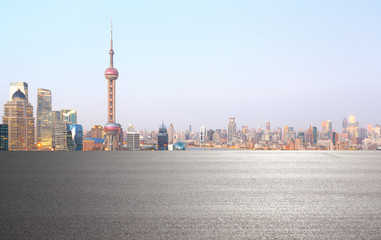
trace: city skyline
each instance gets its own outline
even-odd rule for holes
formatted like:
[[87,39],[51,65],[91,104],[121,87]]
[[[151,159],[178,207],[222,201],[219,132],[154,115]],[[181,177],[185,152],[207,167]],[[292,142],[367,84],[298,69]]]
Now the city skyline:
[[[5,69],[0,97],[2,104],[8,100],[8,82],[25,82],[29,84],[29,102],[37,107],[37,89],[44,88],[52,90],[52,105],[54,109],[77,109],[79,120],[86,130],[97,124],[103,125],[106,121],[104,113],[98,109],[106,109],[103,70],[107,61],[109,20],[114,19],[118,52],[115,56],[119,70],[123,73],[118,81],[118,121],[123,127],[133,123],[137,129],[157,129],[161,121],[174,124],[175,129],[186,129],[190,124],[195,130],[204,125],[207,129],[226,129],[226,118],[235,117],[239,129],[243,124],[255,129],[259,125],[263,130],[268,119],[274,128],[288,126],[305,129],[310,125],[320,126],[321,121],[332,120],[333,129],[340,130],[341,120],[350,114],[355,114],[363,127],[380,122],[381,114],[376,105],[377,95],[381,86],[379,66],[381,62],[380,33],[381,22],[376,11],[381,3],[372,0],[366,4],[353,1],[306,3],[296,1],[275,4],[244,1],[240,3],[214,2],[190,4],[167,2],[161,6],[157,3],[115,3],[113,10],[104,14],[105,4],[67,3],[61,5],[24,2],[20,9],[12,6],[17,3],[0,3],[1,9],[9,9],[0,17],[5,34],[0,43],[3,54],[0,62]],[[157,108],[157,98],[163,102]]]

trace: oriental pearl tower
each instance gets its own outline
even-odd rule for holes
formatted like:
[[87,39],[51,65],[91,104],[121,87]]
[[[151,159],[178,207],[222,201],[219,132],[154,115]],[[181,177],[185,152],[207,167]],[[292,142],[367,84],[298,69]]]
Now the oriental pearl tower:
[[116,81],[119,75],[117,69],[114,68],[113,63],[113,57],[114,53],[113,49],[112,30],[112,23],[111,26],[111,47],[109,52],[110,58],[110,67],[105,70],[105,77],[107,80],[107,116],[108,122],[104,125],[104,130],[106,134],[106,138],[101,150],[112,151],[118,150],[122,150],[121,143],[119,139],[121,128],[120,124],[116,123],[115,120],[116,104],[115,106],[116,85]]

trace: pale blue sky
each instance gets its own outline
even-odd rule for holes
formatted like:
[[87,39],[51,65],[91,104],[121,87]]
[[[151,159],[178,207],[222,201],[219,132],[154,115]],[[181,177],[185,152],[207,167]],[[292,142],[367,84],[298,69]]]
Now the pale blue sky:
[[298,128],[306,128],[311,124],[321,127],[321,120],[332,120],[335,129],[340,130],[342,118],[353,112],[364,128],[369,123],[381,123],[380,97],[381,81],[381,1],[322,1],[197,1],[33,1],[0,1],[0,24],[1,30],[0,47],[1,83],[0,92],[1,114],[3,114],[3,104],[8,100],[8,86],[11,81],[28,81],[30,92],[30,102],[36,107],[36,88],[46,88],[52,90],[54,110],[77,108],[79,121],[88,129],[95,124],[104,124],[106,120],[106,82],[103,71],[109,66],[109,30],[111,16],[113,20],[114,35],[115,65],[120,74],[117,84],[117,121],[125,127],[130,122],[138,129],[157,129],[163,119],[168,127],[171,121],[177,130],[182,130],[191,124],[196,131],[202,124],[209,128],[226,128],[230,116],[236,117],[238,128],[246,124],[251,128],[264,127],[267,120],[271,121],[272,128],[288,125]]

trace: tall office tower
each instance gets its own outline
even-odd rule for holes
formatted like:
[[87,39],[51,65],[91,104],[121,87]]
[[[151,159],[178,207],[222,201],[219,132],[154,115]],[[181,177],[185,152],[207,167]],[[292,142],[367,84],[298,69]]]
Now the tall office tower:
[[200,132],[200,145],[204,145],[205,143],[205,139],[207,135],[207,132],[206,127],[202,126],[201,125]]
[[242,133],[244,134],[248,134],[249,132],[249,130],[248,125],[244,125],[246,126],[242,126]]
[[173,144],[174,130],[174,128],[172,122],[169,126],[168,131],[168,142],[169,144]]
[[67,123],[62,121],[56,121],[54,124],[54,131],[53,129],[54,136],[53,141],[54,145],[54,149],[57,151],[63,151],[68,150],[67,127]]
[[110,57],[110,67],[105,70],[105,77],[107,80],[107,118],[108,122],[104,125],[104,130],[106,134],[106,138],[101,150],[115,151],[116,150],[122,150],[122,142],[120,141],[121,129],[121,125],[115,122],[116,116],[116,81],[119,75],[117,69],[114,68],[113,63],[113,57],[114,53],[113,49],[112,28],[111,24],[111,45],[109,53]]
[[318,134],[317,131],[317,127],[316,126],[312,126],[311,124],[310,128],[313,134],[313,142],[316,143],[317,143]]
[[310,128],[306,130],[305,135],[305,142],[308,144],[313,145],[314,143],[314,137],[312,128],[310,126]]
[[267,120],[266,127],[266,131],[270,132],[269,131],[271,130],[270,126],[270,122],[268,121]]
[[82,151],[83,149],[83,130],[82,125],[74,124],[76,125],[68,125],[71,132],[72,142],[74,145],[74,150],[77,151]]
[[328,124],[328,132],[331,134],[333,130],[332,123],[332,121],[331,120],[327,120]]
[[60,111],[60,115],[61,121],[67,122],[67,124],[71,124],[73,125],[77,124],[77,111],[74,109],[64,109]]
[[56,138],[55,133],[56,135],[56,124],[62,124],[60,111],[51,111],[52,127],[52,147],[55,151],[56,149],[56,141],[55,143]]
[[127,150],[130,151],[139,151],[140,149],[140,133],[138,132],[127,132]]
[[279,127],[278,126],[277,132],[279,136],[279,139],[282,140],[283,140],[283,138],[282,129]]
[[8,125],[6,124],[0,124],[0,151],[8,151]]
[[37,146],[39,150],[52,150],[52,134],[53,130],[51,110],[52,110],[52,106],[51,91],[46,89],[37,89],[37,103],[36,126],[36,140]]
[[192,127],[193,126],[189,125],[189,133],[193,132],[192,131]]
[[372,124],[368,124],[367,127],[367,133],[368,135],[372,133],[373,132],[373,128]]
[[168,150],[168,135],[166,126],[165,126],[163,122],[162,124],[159,128],[158,141],[158,150]]
[[343,121],[342,122],[342,127],[343,133],[346,133],[347,132],[348,122],[346,118],[344,117]]
[[91,138],[104,138],[103,129],[104,128],[100,125],[95,125],[91,128],[91,132],[90,134]]
[[210,141],[213,139],[214,131],[211,129],[210,128],[207,132],[207,139],[205,140]]
[[235,118],[232,117],[230,118],[229,119],[228,129],[227,142],[232,142],[234,137],[236,137],[236,127]]
[[10,82],[10,88],[9,97],[9,101],[13,100],[12,99],[13,94],[20,89],[21,92],[23,92],[26,98],[27,103],[28,101],[28,84],[25,82]]
[[8,124],[8,150],[11,151],[25,150],[29,150],[34,148],[34,138],[35,130],[33,112],[33,108],[31,104],[27,102],[25,94],[21,90],[17,90],[12,96],[12,100],[7,102],[4,106],[3,124]]
[[355,139],[355,138],[357,139],[359,135],[358,133],[358,129],[359,125],[357,121],[356,123],[355,115],[349,115],[348,121],[348,125],[347,130],[349,134],[350,138],[351,139]]
[[327,132],[328,130],[328,121],[322,121],[322,132]]

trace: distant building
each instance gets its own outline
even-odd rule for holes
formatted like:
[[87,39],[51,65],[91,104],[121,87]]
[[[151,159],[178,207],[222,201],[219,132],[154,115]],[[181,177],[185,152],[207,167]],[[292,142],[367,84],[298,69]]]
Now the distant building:
[[205,127],[203,126],[201,126],[200,131],[200,145],[204,145],[206,141],[205,140],[207,136],[207,131]]
[[159,129],[158,142],[158,150],[168,150],[168,135],[166,126],[165,126],[163,122]]
[[34,126],[33,108],[31,104],[27,102],[25,94],[21,90],[17,90],[12,96],[12,100],[7,102],[4,106],[3,124],[8,124],[8,151],[18,151],[34,149],[35,145],[34,142],[35,124]]
[[169,144],[173,144],[174,132],[174,128],[172,122],[169,126],[168,131],[168,142]]
[[13,100],[12,99],[13,94],[19,90],[25,95],[27,103],[28,101],[28,83],[24,82],[10,82],[9,95],[9,101]]
[[104,134],[103,127],[100,125],[94,125],[91,129],[91,130],[90,134],[91,138],[95,138],[104,139]]
[[101,148],[104,142],[104,139],[102,138],[87,138],[83,140],[83,151],[100,151]]
[[268,121],[267,120],[266,127],[266,131],[270,131],[271,130],[270,126],[270,122]]
[[51,91],[46,89],[37,89],[37,103],[36,126],[36,140],[37,146],[39,150],[52,150],[52,143],[53,139],[52,132],[53,132],[52,117],[51,110],[52,112],[52,106]]
[[8,151],[8,125],[6,124],[0,124],[0,151]]
[[135,132],[135,128],[134,125],[130,124],[128,124],[127,128],[127,132]]
[[347,132],[348,122],[346,118],[344,117],[343,121],[342,122],[342,129],[343,133],[346,133]]
[[227,136],[227,140],[230,144],[232,142],[234,137],[236,137],[236,127],[235,118],[231,117],[230,119],[229,117],[228,131]]
[[139,151],[140,149],[140,133],[138,132],[127,132],[127,150],[130,151]]

